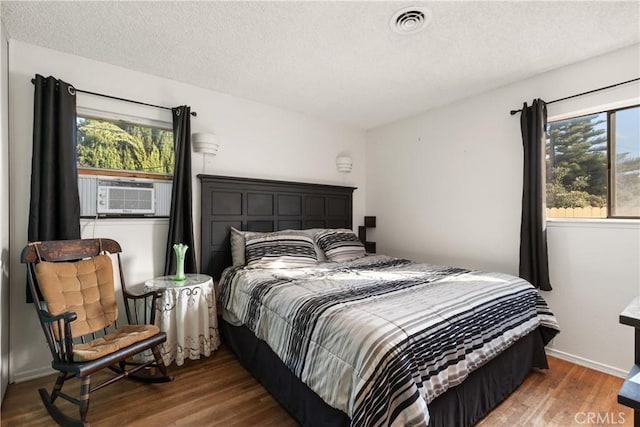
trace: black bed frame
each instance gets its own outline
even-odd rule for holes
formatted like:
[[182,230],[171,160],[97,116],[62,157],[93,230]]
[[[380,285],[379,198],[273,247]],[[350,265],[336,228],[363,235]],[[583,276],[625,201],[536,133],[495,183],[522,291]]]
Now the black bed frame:
[[[352,187],[206,175],[199,175],[201,182],[201,271],[218,279],[223,269],[232,264],[229,239],[230,227],[254,231],[273,231],[287,229],[328,228],[352,228]],[[429,426],[435,427],[466,426],[475,424],[522,383],[533,367],[548,368],[544,347],[547,339],[538,328],[523,338],[481,368],[475,371],[462,383],[450,389],[429,404],[430,419]],[[266,343],[258,339],[244,326],[233,326],[221,319],[223,339],[241,362],[265,387],[297,421],[306,426],[348,426],[350,421],[346,414],[328,405],[316,394],[290,372]]]

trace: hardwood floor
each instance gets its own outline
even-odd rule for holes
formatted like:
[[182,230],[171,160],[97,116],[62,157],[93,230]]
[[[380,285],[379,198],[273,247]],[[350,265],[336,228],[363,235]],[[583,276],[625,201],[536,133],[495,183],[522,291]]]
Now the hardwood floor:
[[633,426],[633,410],[617,403],[617,393],[624,380],[562,360],[548,356],[550,370],[534,370],[518,389],[477,425],[482,427],[505,426],[520,426],[551,427],[607,425],[612,426]]
[[[261,386],[241,366],[224,344],[212,357],[196,361],[188,361],[181,367],[170,366],[170,370],[175,379],[171,384],[145,385],[128,381],[121,381],[95,393],[91,401],[88,418],[93,427],[110,426],[270,426],[286,427],[298,425]],[[631,410],[616,403],[616,394],[623,380],[550,357],[551,370],[533,372],[515,392],[477,425],[485,427],[502,426],[538,426],[633,425],[633,415]],[[53,423],[41,403],[37,390],[40,386],[49,389],[55,380],[52,376],[10,385],[3,402],[0,417],[2,426],[49,426]],[[77,408],[64,404],[67,413],[77,415]],[[75,391],[76,384],[69,381],[66,390]]]

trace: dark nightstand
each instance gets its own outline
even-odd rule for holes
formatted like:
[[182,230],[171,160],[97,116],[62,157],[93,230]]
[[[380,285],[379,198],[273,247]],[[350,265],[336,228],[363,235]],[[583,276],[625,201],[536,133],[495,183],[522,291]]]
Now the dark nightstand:
[[367,253],[376,253],[376,242],[371,242],[367,241],[367,237],[366,236],[367,232],[367,228],[376,228],[376,216],[364,216],[364,226],[358,226],[358,236],[360,240],[364,245]]
[[625,309],[620,315],[619,320],[621,324],[628,325],[635,328],[635,337],[634,364],[624,382],[618,393],[618,401],[619,403],[634,409],[634,427],[640,427],[640,383],[630,380],[635,376],[640,373],[640,297],[636,297]]

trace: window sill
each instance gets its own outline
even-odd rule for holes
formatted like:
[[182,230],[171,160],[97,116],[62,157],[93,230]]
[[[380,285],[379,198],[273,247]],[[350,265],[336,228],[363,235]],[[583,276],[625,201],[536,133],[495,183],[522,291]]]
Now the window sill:
[[91,225],[95,221],[97,221],[99,225],[103,225],[116,224],[124,226],[129,225],[157,225],[170,222],[168,217],[99,217],[98,219],[94,218],[81,218],[80,221],[81,228]]
[[105,169],[77,167],[78,175],[83,175],[103,177],[128,178],[140,178],[161,181],[173,181],[173,175],[132,171]]
[[592,228],[615,229],[621,229],[640,230],[640,220],[634,219],[623,219],[601,218],[548,218],[546,222],[548,228]]

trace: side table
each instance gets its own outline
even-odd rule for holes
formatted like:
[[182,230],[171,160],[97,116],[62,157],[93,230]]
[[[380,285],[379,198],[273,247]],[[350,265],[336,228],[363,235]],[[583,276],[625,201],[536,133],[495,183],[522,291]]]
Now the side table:
[[164,362],[168,367],[174,360],[177,366],[183,365],[185,358],[194,359],[199,359],[201,355],[207,357],[220,346],[214,284],[211,276],[200,274],[187,274],[186,280],[178,281],[174,280],[174,276],[163,276],[146,281],[144,286],[145,290],[163,290],[163,297],[157,301],[156,325],[167,334],[167,340],[160,349]]

